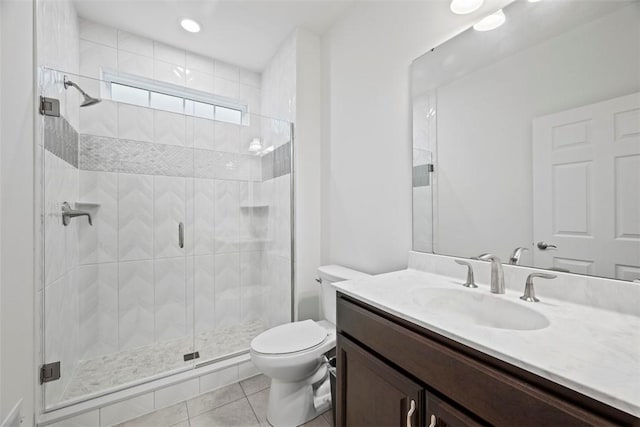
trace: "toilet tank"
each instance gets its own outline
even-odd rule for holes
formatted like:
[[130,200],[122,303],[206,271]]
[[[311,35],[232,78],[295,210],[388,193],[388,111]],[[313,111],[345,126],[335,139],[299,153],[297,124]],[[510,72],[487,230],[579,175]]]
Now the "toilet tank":
[[370,275],[362,272],[338,265],[326,265],[318,268],[318,275],[320,283],[321,318],[330,322],[335,325],[336,323],[336,289],[332,284],[336,282],[361,278],[370,277]]

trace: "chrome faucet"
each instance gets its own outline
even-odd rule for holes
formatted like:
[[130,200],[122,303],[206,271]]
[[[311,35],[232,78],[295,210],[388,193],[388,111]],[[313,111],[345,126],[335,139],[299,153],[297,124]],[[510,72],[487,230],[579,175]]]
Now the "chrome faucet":
[[492,262],[491,263],[491,293],[504,294],[505,292],[505,288],[504,275],[502,265],[500,260],[497,256],[487,253],[479,256],[478,259]]
[[64,226],[68,226],[72,218],[82,216],[86,216],[88,220],[89,225],[93,225],[92,222],[92,218],[90,213],[86,211],[74,210],[71,207],[68,202],[64,202],[61,207],[62,213],[62,220]]
[[523,251],[529,251],[529,249],[525,247],[517,247],[512,254],[509,260],[509,264],[514,265],[518,265],[521,256]]
[[543,273],[532,273],[528,275],[526,281],[524,294],[519,299],[529,302],[539,302],[539,299],[536,298],[534,288],[533,282],[533,278],[553,279],[557,277],[556,275]]

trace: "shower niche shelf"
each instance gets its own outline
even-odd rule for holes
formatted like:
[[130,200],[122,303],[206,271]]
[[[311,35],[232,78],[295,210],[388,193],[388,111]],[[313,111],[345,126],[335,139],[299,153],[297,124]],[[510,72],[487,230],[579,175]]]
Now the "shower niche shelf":
[[241,204],[240,207],[242,209],[268,209],[270,206],[268,204],[264,203],[248,203],[244,204]]
[[83,208],[89,208],[89,209],[93,208],[97,208],[101,206],[101,204],[96,202],[84,201],[76,201],[74,206],[78,209]]

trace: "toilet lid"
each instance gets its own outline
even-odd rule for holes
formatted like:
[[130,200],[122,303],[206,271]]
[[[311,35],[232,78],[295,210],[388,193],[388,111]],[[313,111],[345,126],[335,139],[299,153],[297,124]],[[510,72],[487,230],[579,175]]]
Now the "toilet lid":
[[315,322],[311,320],[306,320],[277,326],[262,333],[252,340],[251,347],[256,352],[267,354],[282,354],[298,352],[311,348],[323,342],[326,338],[328,334],[327,330],[321,327]]

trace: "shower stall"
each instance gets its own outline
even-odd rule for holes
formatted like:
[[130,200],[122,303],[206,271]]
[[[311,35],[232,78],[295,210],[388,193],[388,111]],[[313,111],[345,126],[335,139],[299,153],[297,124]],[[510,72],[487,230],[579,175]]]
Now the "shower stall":
[[42,304],[41,329],[42,407],[47,412],[248,353],[250,340],[263,330],[292,320],[292,208],[293,134],[291,122],[256,115],[250,101],[213,94],[101,66],[99,75],[39,67],[39,88],[41,99],[39,158],[41,221],[41,272],[39,293]]

